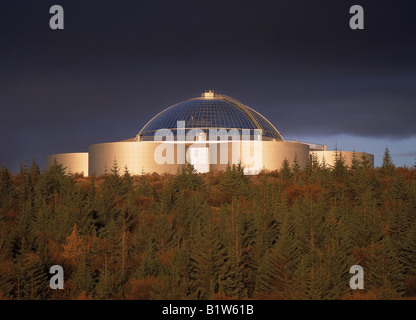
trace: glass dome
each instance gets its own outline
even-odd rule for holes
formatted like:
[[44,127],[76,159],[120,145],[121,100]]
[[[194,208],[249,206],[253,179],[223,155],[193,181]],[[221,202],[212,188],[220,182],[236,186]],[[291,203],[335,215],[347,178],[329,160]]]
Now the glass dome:
[[212,91],[206,91],[201,97],[188,100],[174,105],[164,110],[151,119],[141,130],[139,133],[141,141],[148,141],[152,140],[156,131],[160,129],[167,129],[171,130],[176,138],[177,121],[185,121],[185,125],[186,131],[196,128],[204,130],[207,134],[209,129],[237,129],[241,132],[242,129],[250,129],[250,135],[254,137],[254,129],[262,129],[262,140],[269,140],[284,141],[283,137],[278,131],[267,119],[257,112],[234,99],[227,96],[216,94]]

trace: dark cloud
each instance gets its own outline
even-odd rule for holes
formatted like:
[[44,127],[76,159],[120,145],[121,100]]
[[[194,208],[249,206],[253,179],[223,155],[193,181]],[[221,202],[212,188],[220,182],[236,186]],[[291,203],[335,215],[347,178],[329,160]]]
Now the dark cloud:
[[401,154],[396,154],[393,156],[402,157],[416,157],[416,151],[413,152],[412,152]]
[[[147,3],[136,1],[27,1],[0,3],[0,100],[1,116],[0,139],[0,162],[6,162],[15,170],[20,162],[35,157],[43,166],[47,153],[86,151],[91,143],[121,140],[135,135],[154,114],[175,103],[198,95],[204,90],[210,88],[238,99],[262,113],[285,135],[307,134],[316,135],[348,134],[357,136],[406,138],[416,135],[415,117],[416,45],[414,40],[416,4],[406,1],[364,1],[365,17],[365,31],[353,31],[348,28],[349,8],[356,1],[209,1],[151,1]],[[49,30],[49,6],[60,3],[65,9],[65,31]]]

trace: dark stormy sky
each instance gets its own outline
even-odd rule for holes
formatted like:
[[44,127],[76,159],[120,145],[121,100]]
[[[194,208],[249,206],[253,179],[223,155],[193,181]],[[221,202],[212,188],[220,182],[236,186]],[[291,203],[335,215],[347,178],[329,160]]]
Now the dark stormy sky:
[[[380,164],[384,146],[389,146],[396,165],[413,165],[416,157],[416,2],[405,0],[354,0],[226,1],[150,1],[66,0],[0,1],[0,161],[16,171],[22,162],[34,158],[45,168],[46,156],[53,153],[87,151],[90,144],[120,140],[135,136],[141,128],[154,114],[175,103],[197,96],[208,88],[235,98],[266,116],[286,138],[318,143],[327,143],[329,148],[370,152],[376,154],[376,165]],[[365,30],[349,29],[349,8],[355,4],[363,5],[365,13]],[[65,9],[65,30],[49,29],[49,7],[60,4]]]

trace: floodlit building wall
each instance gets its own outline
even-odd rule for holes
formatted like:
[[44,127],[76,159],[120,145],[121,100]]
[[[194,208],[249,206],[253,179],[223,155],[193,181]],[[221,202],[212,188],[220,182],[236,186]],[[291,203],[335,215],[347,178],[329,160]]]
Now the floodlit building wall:
[[[187,142],[185,146],[177,143],[166,143],[147,141],[140,142],[119,142],[95,144],[90,146],[89,153],[70,153],[50,155],[47,159],[48,169],[55,159],[65,167],[67,173],[84,173],[84,175],[101,175],[112,168],[116,159],[121,174],[126,166],[132,175],[156,172],[160,174],[169,173],[174,173],[185,167],[185,163],[178,162],[178,152],[197,155],[198,152],[188,152],[189,148],[203,148],[203,159],[207,157],[210,163],[204,164],[193,163],[196,168],[203,172],[218,170],[226,170],[227,164],[240,163],[244,167],[247,174],[258,174],[263,168],[270,171],[280,169],[285,158],[292,166],[296,155],[302,168],[306,167],[309,157],[315,157],[321,163],[325,163],[330,166],[334,164],[335,158],[335,151],[310,151],[309,145],[298,142],[270,141],[243,141],[233,142],[229,141],[212,143],[206,142],[191,143]],[[372,167],[374,164],[374,155],[366,153],[355,152],[357,159],[366,158]],[[170,152],[170,163],[159,163],[155,159],[155,154],[166,156],[166,152]],[[347,165],[350,166],[354,152],[343,151],[342,154]],[[190,160],[186,155],[181,158],[192,163],[195,159]],[[226,154],[225,159],[221,154]]]
[[[206,143],[207,148],[208,146],[210,163],[209,168],[210,171],[225,171],[228,165],[236,164],[240,164],[251,171],[261,171],[261,165],[257,168],[258,159],[254,157],[261,155],[261,145],[255,145],[253,141],[238,141],[234,142],[230,141],[216,142]],[[257,155],[255,151],[255,150],[257,150]]]
[[139,167],[139,160],[138,143],[134,142],[114,142],[112,143],[104,143],[91,145],[89,148],[89,171],[90,175],[96,175],[98,176],[104,174],[106,170],[109,171],[111,170],[115,161],[117,161],[117,164],[121,173],[123,172],[125,167],[127,166],[130,173],[137,174]]
[[[280,169],[285,158],[292,164],[296,154],[302,168],[307,165],[309,154],[309,146],[301,143],[277,141],[259,141],[215,142],[211,146],[209,142],[187,143],[183,146],[177,143],[147,142],[119,142],[95,144],[90,146],[89,153],[79,154],[62,154],[49,156],[47,161],[53,161],[52,157],[57,156],[57,161],[63,164],[71,173],[82,172],[86,175],[101,175],[112,168],[116,159],[120,172],[122,172],[126,166],[131,174],[151,173],[156,172],[160,174],[169,173],[174,173],[185,167],[185,163],[178,162],[178,152],[184,152],[186,161],[190,160],[186,155],[190,147],[205,148],[208,153],[208,158],[211,162],[206,165],[195,165],[195,167],[203,168],[207,171],[225,170],[228,164],[233,164],[241,163],[247,174],[258,174],[262,169],[273,170]],[[166,148],[161,154],[165,155],[168,150],[174,155],[169,163],[156,163],[155,154],[160,147]],[[79,156],[83,155],[82,161]]]
[[160,174],[171,173],[173,174],[185,167],[185,164],[179,163],[178,165],[177,156],[178,148],[176,144],[171,144],[173,152],[173,158],[174,162],[170,163],[158,164],[155,160],[155,156],[156,148],[161,147],[161,142],[138,142],[139,147],[140,161],[140,170],[137,174],[146,173],[151,173],[156,172]]
[[47,169],[53,164],[55,160],[62,165],[65,169],[65,173],[81,173],[85,176],[89,175],[88,165],[89,159],[89,154],[85,152],[83,153],[70,153],[52,154],[47,157]]
[[[374,155],[368,153],[360,152],[342,151],[338,151],[338,153],[341,153],[343,158],[344,159],[347,166],[351,166],[352,161],[354,154],[357,159],[361,161],[362,157],[365,157],[369,162],[372,167],[374,166]],[[310,153],[311,157],[315,156],[317,161],[322,164],[323,163],[324,163],[329,166],[333,166],[335,162],[336,156],[336,151],[311,151]]]
[[[186,165],[171,164],[159,164],[155,162],[154,154],[156,149],[160,144],[160,142],[115,142],[111,143],[104,143],[91,145],[89,149],[90,158],[89,161],[89,169],[90,175],[96,175],[98,176],[104,174],[106,169],[111,170],[115,159],[121,172],[127,167],[130,173],[134,175],[145,173],[151,173],[156,172],[160,174],[169,173],[176,173],[179,169],[184,167]],[[176,160],[176,147],[174,144],[174,157]]]
[[[237,156],[241,161],[241,165],[246,168],[246,173],[252,174],[256,174],[265,169],[271,171],[280,169],[284,160],[287,159],[292,165],[296,155],[302,168],[306,166],[309,156],[309,145],[301,143],[278,141],[249,141],[251,142],[241,141],[239,148],[233,148],[233,142],[228,142],[228,157],[230,164]],[[220,164],[220,152],[221,144],[218,144],[217,159],[217,164],[211,164],[210,169],[213,170],[225,170],[227,164]],[[243,155],[244,150],[249,150],[244,153]],[[246,155],[249,151],[250,155]]]
[[292,166],[296,155],[297,157],[301,168],[304,168],[307,164],[309,156],[309,145],[303,143],[297,142],[271,141],[263,141],[263,168],[270,171],[280,169],[284,160],[287,159]]

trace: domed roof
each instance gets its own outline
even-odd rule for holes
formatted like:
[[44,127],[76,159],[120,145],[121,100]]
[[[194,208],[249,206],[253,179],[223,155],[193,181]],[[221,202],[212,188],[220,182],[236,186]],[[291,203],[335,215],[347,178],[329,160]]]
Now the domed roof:
[[185,121],[185,126],[186,130],[196,128],[204,130],[209,129],[237,129],[241,131],[243,129],[250,129],[251,135],[254,135],[254,129],[262,129],[263,140],[271,140],[284,141],[283,137],[269,121],[259,113],[228,96],[216,94],[212,91],[206,91],[201,97],[188,100],[174,105],[164,110],[151,119],[139,132],[142,140],[152,140],[156,131],[160,129],[169,129],[176,135],[177,121]]

